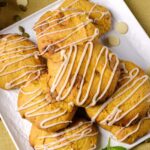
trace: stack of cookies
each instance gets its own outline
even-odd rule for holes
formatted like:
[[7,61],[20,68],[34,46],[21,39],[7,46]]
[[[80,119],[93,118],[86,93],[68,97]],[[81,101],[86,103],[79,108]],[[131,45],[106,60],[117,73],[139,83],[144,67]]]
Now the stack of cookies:
[[33,124],[30,135],[30,142],[35,150],[92,150],[96,149],[98,140],[98,130],[95,123],[106,130],[112,133],[117,140],[127,143],[132,143],[149,132],[150,120],[150,82],[149,77],[145,74],[143,70],[131,62],[121,60],[98,40],[111,29],[111,13],[104,7],[87,0],[65,0],[61,6],[57,10],[45,12],[37,22],[34,27],[38,44],[38,48],[27,39],[16,35],[5,35],[0,39],[0,43],[3,47],[0,53],[0,60],[2,63],[0,66],[1,79],[0,86],[5,89],[20,88],[18,100],[18,109],[22,117],[28,120]]

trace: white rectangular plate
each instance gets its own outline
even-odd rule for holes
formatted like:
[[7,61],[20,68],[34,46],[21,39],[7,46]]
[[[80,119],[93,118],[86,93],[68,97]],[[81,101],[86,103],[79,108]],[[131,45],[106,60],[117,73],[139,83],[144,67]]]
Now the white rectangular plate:
[[[118,56],[122,59],[130,60],[134,62],[140,66],[145,70],[149,68],[150,66],[150,40],[149,38],[139,24],[128,8],[123,0],[92,0],[103,5],[109,8],[111,11],[113,15],[113,19],[114,23],[118,21],[123,21],[127,23],[129,27],[129,30],[127,34],[123,36],[120,35],[113,30],[109,33],[107,34],[113,34],[120,37],[120,44],[118,47],[112,48],[113,52],[118,54]],[[17,111],[17,101],[18,91],[9,91],[1,90],[0,88],[0,113],[3,121],[18,150],[33,150],[33,149],[28,142],[31,125],[28,121],[22,119]],[[62,1],[63,0],[60,0],[48,6],[34,14],[28,17],[21,21],[16,23],[1,31],[0,30],[0,34],[13,33],[18,33],[18,27],[19,25],[23,26],[30,35],[32,41],[36,42],[35,34],[32,29],[32,28],[34,24],[43,13],[49,10],[55,9],[59,6]],[[106,131],[102,129],[100,129],[101,133],[101,137],[99,142],[100,146],[98,149],[104,148],[107,145],[108,139],[111,135]],[[135,143],[131,145],[125,144],[112,140],[111,143],[113,145],[119,145],[124,146],[129,149],[137,145],[146,139],[150,137],[150,134],[149,134],[140,139]]]

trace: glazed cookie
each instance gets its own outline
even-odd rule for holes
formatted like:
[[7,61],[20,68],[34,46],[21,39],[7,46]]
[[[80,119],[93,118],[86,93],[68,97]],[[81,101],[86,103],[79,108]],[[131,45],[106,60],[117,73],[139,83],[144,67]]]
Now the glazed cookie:
[[76,109],[76,107],[72,104],[74,103],[68,103],[64,101],[59,102],[55,101],[52,101],[49,97],[47,93],[48,88],[47,81],[48,77],[46,73],[39,78],[40,79],[34,80],[30,83],[28,83],[24,86],[21,88],[18,99],[18,109],[22,117],[25,118],[34,124],[39,128],[51,131],[57,131],[61,129],[66,127],[71,121],[73,116],[74,116]]
[[88,42],[82,46],[78,46],[72,45],[70,48],[54,54],[48,59],[48,70],[50,78],[49,82],[50,90],[50,95],[55,96],[56,100],[60,101],[64,99],[68,101],[73,100],[76,105],[83,107],[90,106],[94,106],[98,102],[103,102],[107,98],[112,95],[114,91],[117,84],[120,73],[119,65],[119,61],[116,55],[110,52],[107,47],[101,45],[96,41],[92,42]]
[[59,7],[66,10],[73,10],[75,9],[79,11],[83,11],[86,12],[86,13],[89,17],[90,18],[94,21],[94,24],[98,27],[100,31],[100,35],[102,35],[109,31],[111,27],[111,12],[110,14],[109,10],[102,6],[87,0],[65,0],[63,4]]
[[142,118],[140,122],[137,124],[133,125],[129,127],[123,128],[117,126],[113,127],[111,131],[117,139],[118,140],[125,143],[131,144],[135,142],[137,140],[150,132],[150,116]]
[[0,35],[0,88],[7,89],[11,89],[18,88],[28,80],[29,80],[30,77],[35,76],[33,77],[37,76],[37,78],[44,69],[45,71],[45,65],[43,64],[38,56],[38,50],[34,43],[30,41],[26,38],[16,34],[8,34],[6,35]]
[[70,46],[71,45],[79,45],[87,41],[93,40],[95,38],[99,35],[99,29],[94,26],[93,21],[84,13],[86,12],[81,12],[70,10],[59,10],[58,8],[58,10],[46,12],[38,21],[35,25],[34,28],[36,35],[38,43],[38,45],[41,55],[46,56],[44,57],[48,58],[54,53],[58,52],[63,49]]
[[96,127],[89,122],[81,119],[77,121],[76,121],[69,127],[59,132],[53,133],[42,130],[39,129],[34,126],[32,128],[30,134],[30,142],[32,146],[33,146],[35,150],[46,150],[44,149],[53,150],[95,150],[96,148],[98,137],[98,131]]
[[135,141],[142,137],[150,132],[150,114],[148,114],[148,115],[142,118],[138,123],[134,125],[128,126],[123,127],[114,125],[112,126],[101,125],[101,127],[102,127],[107,130],[111,132],[118,141],[130,144],[134,143]]
[[118,90],[114,93],[112,97],[110,98],[104,103],[91,108],[85,109],[92,120],[98,122],[99,124],[111,126],[114,125],[124,126],[136,124],[141,118],[145,117],[145,116],[149,110],[150,106],[150,82],[149,78],[143,71],[143,70],[131,62],[123,61],[121,64],[122,67],[121,76],[119,80],[119,86]]

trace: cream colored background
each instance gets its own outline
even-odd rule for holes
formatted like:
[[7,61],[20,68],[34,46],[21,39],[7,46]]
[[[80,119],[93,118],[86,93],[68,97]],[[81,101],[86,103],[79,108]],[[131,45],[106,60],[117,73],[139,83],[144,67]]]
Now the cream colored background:
[[[21,12],[16,5],[15,0],[7,0],[10,2],[8,6],[4,8],[0,8],[0,28],[3,28],[13,23],[13,19],[12,19],[14,15],[18,15],[22,16],[22,18],[38,10],[56,0],[29,0],[28,10],[25,12]],[[150,36],[150,0],[125,0],[132,11],[143,27],[149,36]],[[16,149],[12,142],[10,138],[1,121],[0,122],[0,150],[16,150]],[[150,143],[144,143],[140,145],[134,150],[150,150]],[[4,16],[5,13],[5,18]],[[115,0],[114,1],[115,3]]]

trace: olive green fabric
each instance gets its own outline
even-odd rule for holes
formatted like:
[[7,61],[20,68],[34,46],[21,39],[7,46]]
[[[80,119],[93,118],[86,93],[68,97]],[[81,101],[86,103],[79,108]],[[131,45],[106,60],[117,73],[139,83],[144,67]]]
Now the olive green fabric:
[[[8,3],[7,7],[1,8],[0,9],[0,28],[3,28],[13,23],[14,21],[13,19],[14,15],[19,15],[23,18],[49,4],[56,0],[29,0],[29,3],[27,11],[24,12],[19,9],[16,4],[16,1],[14,0],[8,0],[9,3]],[[141,24],[149,36],[150,36],[150,0],[126,0],[127,4]],[[1,121],[0,122],[0,150],[16,150],[10,138]],[[141,144],[136,148],[133,150],[150,150],[150,143],[145,143]],[[5,18],[4,16],[5,13]],[[114,1],[115,3],[115,0]]]
[[1,120],[0,123],[0,150],[16,150],[16,149],[10,137],[3,124]]
[[[20,18],[23,18],[35,12],[51,3],[55,1],[56,0],[28,0],[29,2],[27,9],[27,11],[21,11],[19,7],[17,6],[16,1],[18,0],[7,0],[8,2],[7,6],[5,7],[0,7],[0,29],[1,29],[13,23],[14,23],[14,16],[18,15],[22,17]],[[5,18],[4,16],[5,13]]]
[[127,4],[132,11],[133,13],[136,17],[145,30],[150,37],[150,0],[125,0]]

